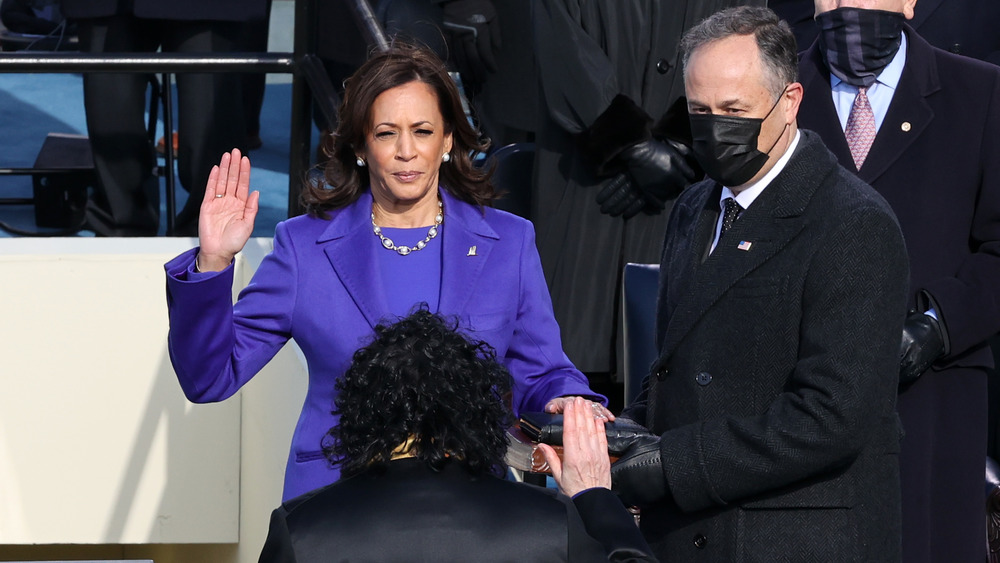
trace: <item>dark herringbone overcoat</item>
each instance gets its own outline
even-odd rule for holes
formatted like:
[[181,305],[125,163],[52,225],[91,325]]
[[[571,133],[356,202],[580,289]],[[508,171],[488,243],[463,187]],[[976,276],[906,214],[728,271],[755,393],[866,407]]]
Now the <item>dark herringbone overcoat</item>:
[[907,259],[900,229],[886,202],[873,190],[841,167],[815,134],[804,130],[791,160],[734,225],[711,255],[706,257],[718,215],[720,186],[711,179],[694,185],[679,197],[669,223],[661,265],[657,329],[660,352],[640,397],[623,415],[643,421],[659,434],[669,494],[666,500],[642,508],[641,527],[659,557],[672,561],[894,561],[900,558],[900,510],[898,470],[899,425],[895,406],[899,340],[907,292]]

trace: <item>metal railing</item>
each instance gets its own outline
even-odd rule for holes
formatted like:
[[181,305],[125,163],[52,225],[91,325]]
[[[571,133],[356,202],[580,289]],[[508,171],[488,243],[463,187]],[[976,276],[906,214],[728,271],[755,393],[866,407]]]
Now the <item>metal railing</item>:
[[[288,217],[302,213],[299,195],[309,165],[312,124],[311,109],[314,102],[330,124],[336,122],[335,114],[340,98],[316,54],[317,17],[315,5],[318,0],[295,0],[293,53],[246,53],[190,54],[148,53],[0,52],[0,73],[85,73],[104,72],[161,74],[165,131],[171,131],[172,115],[170,76],[177,73],[202,72],[256,72],[292,74],[292,88],[288,204]],[[352,0],[350,4],[366,42],[384,49],[389,43],[367,0]],[[173,174],[173,148],[171,142],[166,142],[167,235],[173,234],[175,215],[175,184]]]

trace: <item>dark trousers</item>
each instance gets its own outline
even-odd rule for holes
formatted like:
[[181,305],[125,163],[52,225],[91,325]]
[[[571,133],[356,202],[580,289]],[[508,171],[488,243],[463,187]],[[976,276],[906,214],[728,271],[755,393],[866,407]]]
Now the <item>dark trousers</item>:
[[[145,122],[147,75],[139,74],[88,73],[84,78],[84,103],[98,181],[96,193],[89,206],[87,216],[90,228],[103,236],[150,236],[156,234],[159,224],[159,183],[153,172],[155,159]],[[188,201],[177,216],[175,233],[180,236],[196,236],[199,210],[208,175],[223,153],[237,146],[245,151],[246,136],[239,75],[234,73],[180,73],[176,74],[179,142],[177,158],[179,183],[189,191]],[[232,52],[238,44],[242,23],[233,22],[145,20],[127,14],[113,17],[79,20],[81,51],[110,53],[155,52],[159,47],[163,52],[198,53]]]

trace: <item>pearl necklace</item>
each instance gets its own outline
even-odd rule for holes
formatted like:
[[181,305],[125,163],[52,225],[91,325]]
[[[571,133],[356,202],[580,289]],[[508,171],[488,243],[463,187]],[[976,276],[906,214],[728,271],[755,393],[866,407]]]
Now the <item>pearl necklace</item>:
[[389,238],[383,235],[380,227],[376,225],[374,209],[371,214],[371,220],[374,234],[380,238],[382,244],[386,249],[395,251],[400,255],[405,256],[413,252],[423,249],[431,239],[435,238],[443,221],[443,203],[439,198],[438,202],[439,210],[435,218],[435,223],[430,227],[426,238],[418,242],[412,247],[403,245],[398,246]]

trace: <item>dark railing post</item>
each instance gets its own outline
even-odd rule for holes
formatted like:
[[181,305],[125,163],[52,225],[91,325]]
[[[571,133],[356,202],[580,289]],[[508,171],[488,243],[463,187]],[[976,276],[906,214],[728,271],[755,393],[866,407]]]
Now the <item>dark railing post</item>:
[[311,147],[312,119],[311,115],[313,96],[309,88],[306,77],[301,68],[301,62],[307,56],[316,52],[316,17],[315,0],[295,0],[295,7],[293,55],[295,62],[295,71],[292,76],[292,95],[288,200],[288,213],[289,217],[301,214],[303,210],[299,197],[309,164]]
[[[316,0],[295,0],[294,39],[294,53],[169,54],[165,53],[76,53],[8,52],[0,53],[0,73],[77,73],[102,72],[161,73],[166,153],[167,213],[167,234],[173,234],[175,217],[172,129],[171,74],[190,72],[245,72],[288,73],[292,74],[292,98],[290,136],[288,217],[301,214],[300,193],[311,162],[312,110],[314,99],[325,117],[333,124],[340,93],[332,85],[316,54],[318,29]],[[388,49],[389,41],[367,0],[351,0],[349,4],[368,44],[383,50]],[[0,170],[0,175],[19,172],[11,170]]]
[[174,168],[175,156],[173,146],[173,114],[171,74],[164,71],[162,75],[162,97],[164,121],[165,163],[166,207],[166,236],[174,236],[176,218],[176,189],[174,175]]

